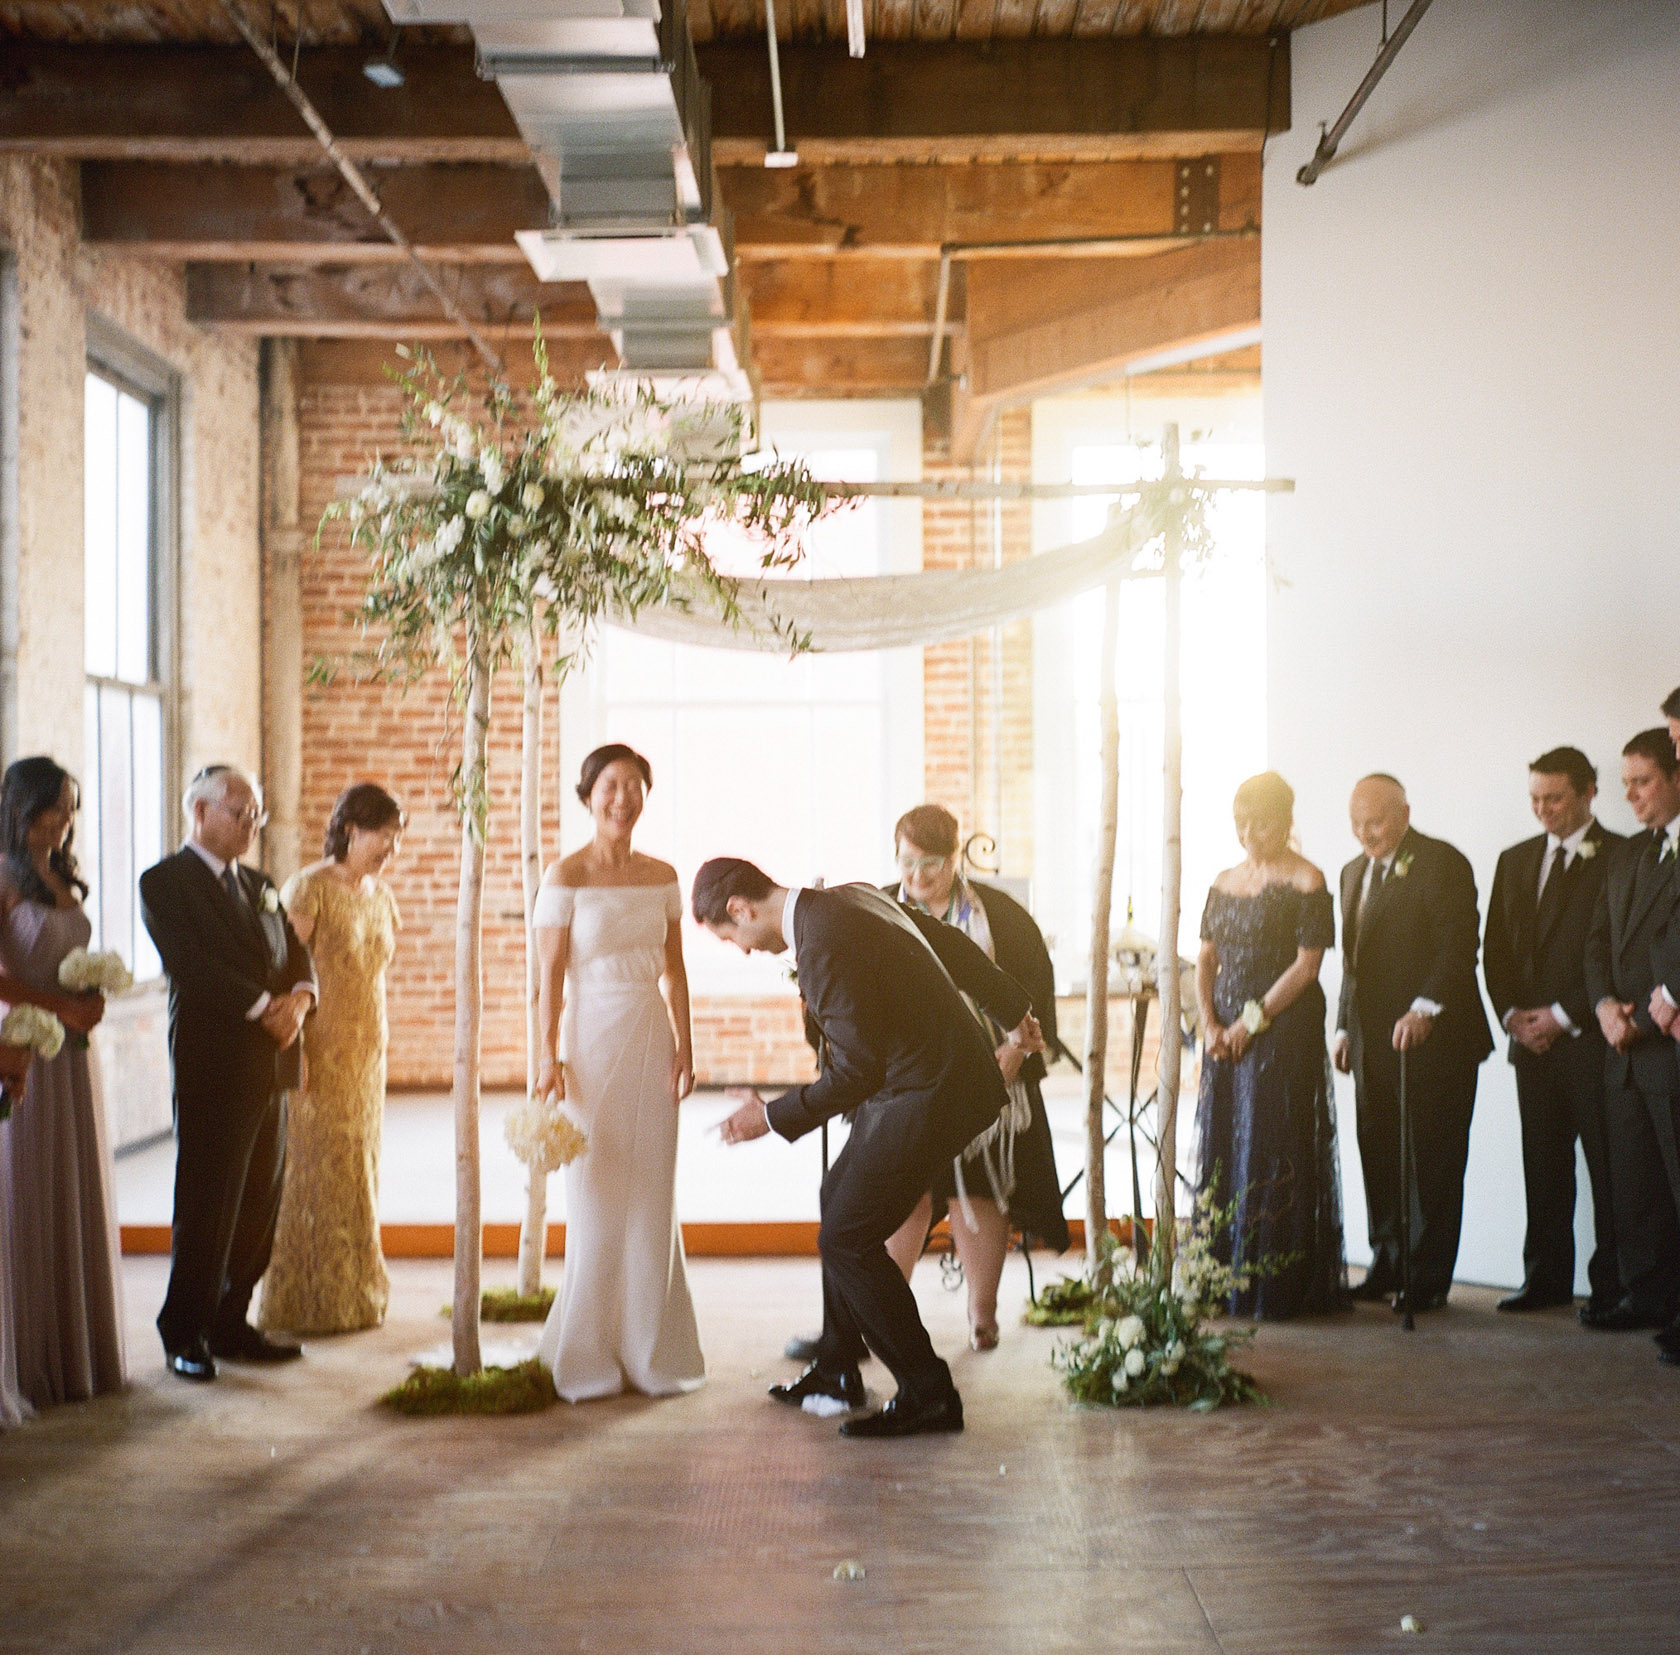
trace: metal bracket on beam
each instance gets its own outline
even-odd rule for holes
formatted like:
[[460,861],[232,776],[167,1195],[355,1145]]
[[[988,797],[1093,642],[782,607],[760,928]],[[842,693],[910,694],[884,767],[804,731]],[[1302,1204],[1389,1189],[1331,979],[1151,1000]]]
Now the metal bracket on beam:
[[1217,155],[1178,162],[1175,167],[1174,232],[1180,235],[1207,235],[1218,229],[1220,164]]

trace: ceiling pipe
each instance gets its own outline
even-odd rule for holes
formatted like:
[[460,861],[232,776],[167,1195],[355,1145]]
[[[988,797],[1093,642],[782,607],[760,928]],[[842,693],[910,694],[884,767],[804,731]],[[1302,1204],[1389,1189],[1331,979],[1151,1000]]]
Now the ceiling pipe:
[[1415,0],[1392,35],[1386,40],[1373,64],[1341,115],[1332,127],[1322,131],[1316,151],[1310,161],[1297,171],[1296,180],[1301,186],[1311,186],[1336,154],[1343,137],[1433,0]]
[[765,0],[765,9],[774,127],[775,149],[766,153],[764,165],[772,169],[786,169],[797,165],[797,153],[788,149],[786,142],[782,88],[779,69],[779,57],[774,0]]
[[853,58],[862,58],[865,54],[865,24],[863,0],[846,0],[847,39],[849,56]]

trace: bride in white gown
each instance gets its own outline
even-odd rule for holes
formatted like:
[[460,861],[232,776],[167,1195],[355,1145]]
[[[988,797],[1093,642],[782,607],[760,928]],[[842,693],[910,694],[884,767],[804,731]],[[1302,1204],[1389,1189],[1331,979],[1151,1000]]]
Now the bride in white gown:
[[631,837],[651,782],[651,768],[633,749],[614,743],[588,755],[577,792],[595,819],[594,840],[546,871],[533,915],[541,964],[539,1094],[563,1097],[588,1133],[588,1150],[566,1168],[566,1250],[561,1288],[538,1347],[562,1399],[576,1402],[633,1389],[658,1397],[696,1389],[706,1378],[674,1205],[678,1106],[694,1085],[688,993],[681,947],[682,894],[671,866],[632,850]]

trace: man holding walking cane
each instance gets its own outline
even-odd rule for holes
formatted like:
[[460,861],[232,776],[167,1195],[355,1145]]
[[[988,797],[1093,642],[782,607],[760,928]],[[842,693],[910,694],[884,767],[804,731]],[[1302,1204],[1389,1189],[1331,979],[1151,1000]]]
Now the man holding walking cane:
[[[1479,1065],[1494,1049],[1476,975],[1480,923],[1473,872],[1455,847],[1412,830],[1405,790],[1393,776],[1373,773],[1356,784],[1350,800],[1350,825],[1363,850],[1341,873],[1344,971],[1333,1056],[1337,1070],[1355,1075],[1358,1137],[1367,1201],[1372,1264],[1353,1297],[1372,1300],[1392,1295],[1401,1310],[1403,1212],[1412,1310],[1445,1306],[1458,1250],[1468,1140]],[[1403,1178],[1401,1146],[1402,1064],[1409,1108],[1412,1178]]]

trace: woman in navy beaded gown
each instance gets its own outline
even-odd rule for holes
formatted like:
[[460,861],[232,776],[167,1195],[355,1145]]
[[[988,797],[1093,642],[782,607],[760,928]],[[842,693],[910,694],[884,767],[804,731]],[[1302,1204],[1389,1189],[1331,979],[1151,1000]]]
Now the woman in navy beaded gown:
[[1246,859],[1217,877],[1204,912],[1196,977],[1205,1048],[1198,1109],[1199,1187],[1235,1210],[1215,1244],[1218,1256],[1255,1273],[1227,1304],[1232,1315],[1274,1318],[1342,1309],[1346,1302],[1339,1182],[1325,1036],[1325,1000],[1317,979],[1323,953],[1334,941],[1333,909],[1322,871],[1291,848],[1294,794],[1283,778],[1270,771],[1242,783],[1233,802],[1235,825]]

